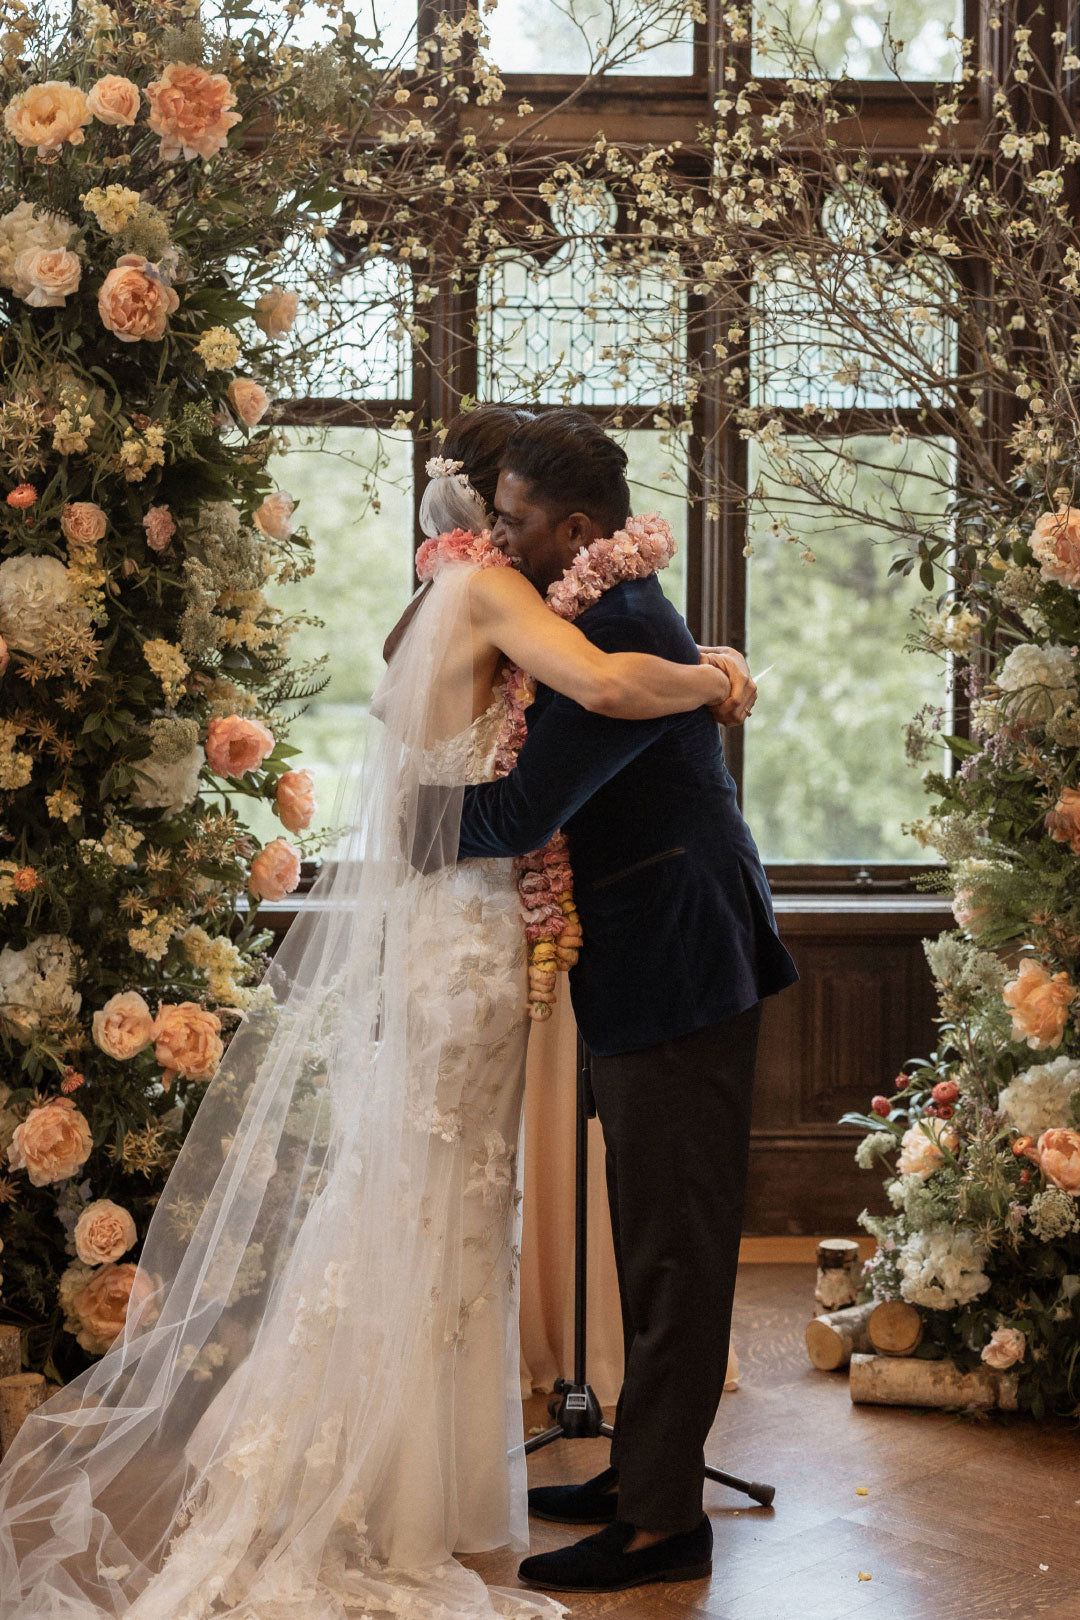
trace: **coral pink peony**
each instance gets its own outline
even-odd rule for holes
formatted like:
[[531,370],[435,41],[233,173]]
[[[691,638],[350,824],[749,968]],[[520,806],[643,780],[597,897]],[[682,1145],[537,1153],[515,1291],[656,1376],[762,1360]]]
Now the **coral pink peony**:
[[269,399],[265,390],[258,384],[249,378],[235,378],[230,384],[226,392],[227,400],[244,426],[253,427],[261,420],[269,405]]
[[1051,975],[1042,964],[1028,958],[1021,962],[1017,977],[1005,985],[1003,998],[1012,1015],[1012,1040],[1024,1041],[1033,1049],[1055,1048],[1060,1045],[1069,1009],[1077,992],[1065,971]]
[[66,82],[51,80],[29,87],[14,96],[4,109],[4,123],[21,147],[37,146],[38,156],[45,157],[57,152],[65,141],[72,145],[80,145],[85,141],[83,126],[91,122],[92,114],[85,94],[75,86]]
[[33,1109],[15,1130],[7,1152],[12,1170],[26,1169],[32,1184],[39,1187],[71,1177],[85,1163],[91,1152],[92,1138],[88,1121],[69,1098],[61,1096]]
[[1026,1336],[1021,1330],[1005,1327],[996,1329],[981,1352],[981,1358],[984,1363],[997,1370],[1006,1370],[1024,1357],[1026,1347]]
[[1043,578],[1073,588],[1080,587],[1080,509],[1073,507],[1060,507],[1057,512],[1044,514],[1037,522],[1030,537],[1031,549],[1040,565]]
[[134,1220],[127,1210],[108,1199],[98,1199],[87,1205],[78,1218],[73,1234],[77,1256],[84,1264],[99,1265],[114,1262],[135,1243],[137,1234]]
[[186,159],[212,157],[226,145],[229,130],[240,121],[240,114],[234,111],[236,95],[228,79],[223,74],[213,74],[197,64],[173,61],[165,67],[160,77],[149,84],[146,93],[152,108],[148,118],[149,129],[161,136],[159,158],[171,162],[182,154]]
[[114,994],[92,1017],[92,1034],[95,1044],[108,1055],[119,1060],[127,1060],[146,1048],[154,1038],[155,1021],[146,1002],[138,992],[131,990]]
[[1038,1162],[1044,1174],[1057,1187],[1074,1196],[1080,1196],[1080,1131],[1063,1128],[1055,1128],[1043,1132],[1037,1141]]
[[87,94],[87,102],[95,118],[103,124],[128,127],[133,125],[140,110],[141,96],[138,86],[129,79],[117,74],[107,74],[97,81]]
[[103,1355],[121,1334],[132,1302],[138,1304],[154,1291],[150,1279],[132,1262],[121,1264],[108,1264],[95,1271],[85,1285],[71,1296],[70,1312],[78,1326],[77,1341],[89,1354]]
[[275,286],[256,300],[254,318],[257,325],[264,334],[272,338],[285,335],[291,330],[295,320],[299,302],[297,293]]
[[261,532],[271,538],[281,541],[288,539],[292,531],[291,516],[296,504],[289,491],[279,490],[267,497],[254,513],[254,522]]
[[274,737],[268,728],[259,721],[233,714],[214,718],[209,722],[206,744],[207,763],[216,774],[237,777],[257,768],[274,749]]
[[191,1001],[178,1004],[160,1004],[154,1026],[155,1056],[163,1068],[162,1083],[167,1091],[177,1073],[187,1078],[203,1078],[213,1074],[225,1050],[219,1035],[221,1018]]
[[261,850],[252,861],[249,880],[249,889],[257,898],[277,902],[297,887],[300,875],[300,861],[298,853],[286,840],[278,838],[272,841]]
[[104,326],[123,342],[160,341],[164,335],[168,318],[179,306],[179,296],[146,259],[137,254],[129,253],[118,259],[116,267],[108,273],[99,293],[98,308]]
[[107,519],[104,510],[94,502],[86,501],[67,502],[61,516],[61,529],[68,542],[76,546],[92,546],[102,539],[106,533]]
[[159,552],[166,548],[175,534],[176,526],[168,506],[163,503],[149,507],[142,520],[148,547]]
[[288,831],[295,833],[310,827],[316,808],[313,779],[309,770],[288,770],[279,778],[276,795],[276,805],[281,821]]
[[1044,824],[1051,837],[1056,841],[1068,844],[1073,854],[1080,855],[1080,793],[1077,789],[1066,787],[1061,792],[1052,810],[1046,815]]

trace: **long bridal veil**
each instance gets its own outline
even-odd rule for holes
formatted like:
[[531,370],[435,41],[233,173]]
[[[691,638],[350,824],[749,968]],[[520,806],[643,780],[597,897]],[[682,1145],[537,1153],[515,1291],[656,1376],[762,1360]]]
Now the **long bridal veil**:
[[[453,1036],[438,959],[455,920],[442,906],[438,869],[455,861],[463,786],[431,769],[440,744],[469,728],[472,680],[449,678],[450,656],[468,644],[467,565],[444,567],[408,630],[377,695],[382,738],[362,766],[362,785],[340,789],[333,824],[346,830],[263,980],[273,997],[246,1015],[209,1086],[147,1231],[125,1329],[110,1351],[27,1419],[0,1467],[0,1586],[5,1620],[331,1620],[386,1611],[426,1620],[506,1614],[550,1617],[565,1610],[525,1591],[494,1593],[450,1557],[457,1533],[455,1495],[436,1436],[427,1431],[412,1369],[438,1364],[432,1348],[453,1342],[460,1296],[432,1282],[445,1276],[449,1195],[438,1087]],[[505,1398],[518,1403],[515,1366]]]

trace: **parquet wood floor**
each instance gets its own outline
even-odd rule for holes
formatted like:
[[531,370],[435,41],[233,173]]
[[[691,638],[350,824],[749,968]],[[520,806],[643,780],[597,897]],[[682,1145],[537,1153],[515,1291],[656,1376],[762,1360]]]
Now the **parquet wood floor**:
[[[1067,1425],[1041,1426],[1018,1414],[989,1421],[927,1411],[852,1406],[845,1373],[816,1372],[807,1361],[802,1332],[813,1303],[814,1267],[807,1264],[750,1264],[740,1267],[733,1335],[741,1366],[741,1389],[724,1397],[707,1451],[710,1462],[744,1477],[771,1481],[778,1488],[773,1508],[763,1509],[719,1485],[707,1483],[705,1501],[714,1529],[714,1571],[711,1581],[648,1587],[606,1596],[563,1597],[577,1620],[850,1620],[1080,1620],[1080,1435]],[[562,1441],[529,1459],[531,1484],[588,1478],[606,1465],[606,1441]],[[467,1561],[491,1583],[515,1586],[518,1555],[493,1553]],[[574,1529],[532,1521],[532,1551],[543,1551],[575,1538]],[[546,1425],[545,1397],[534,1397],[526,1411],[526,1427]]]

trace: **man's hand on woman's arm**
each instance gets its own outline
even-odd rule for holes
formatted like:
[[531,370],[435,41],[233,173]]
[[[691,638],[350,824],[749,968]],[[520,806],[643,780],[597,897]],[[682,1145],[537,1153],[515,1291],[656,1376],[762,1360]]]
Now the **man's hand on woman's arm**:
[[757,696],[757,689],[744,656],[734,648],[729,647],[699,648],[701,661],[724,671],[728,675],[731,691],[725,700],[710,707],[718,723],[727,727],[737,727],[742,725],[751,711]]

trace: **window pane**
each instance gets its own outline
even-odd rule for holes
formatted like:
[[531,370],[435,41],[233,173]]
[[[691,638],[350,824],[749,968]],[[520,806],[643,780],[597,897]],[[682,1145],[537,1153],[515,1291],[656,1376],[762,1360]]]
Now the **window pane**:
[[661,431],[652,429],[636,429],[614,435],[623,445],[629,457],[628,476],[632,511],[636,513],[659,512],[671,526],[678,549],[672,562],[658,575],[664,592],[681,613],[685,614],[686,548],[688,541],[688,504],[686,486],[686,456],[684,448],[670,443]]
[[[815,552],[817,562],[801,564],[795,548],[773,538],[767,516],[755,515],[750,531],[755,550],[748,569],[748,656],[753,670],[766,670],[753,718],[746,728],[744,795],[747,816],[765,860],[775,862],[925,862],[925,854],[899,825],[926,813],[920,771],[905,760],[902,729],[922,704],[945,705],[946,683],[940,661],[903,651],[913,627],[908,610],[926,599],[915,577],[887,576],[897,545],[875,528],[838,521],[819,509],[789,520]],[[940,519],[949,498],[933,481],[951,479],[951,450],[940,440],[910,440],[895,446],[886,435],[846,440],[845,452],[868,464],[845,473],[857,507],[925,512],[929,523]],[[780,498],[780,483],[768,473],[759,447],[751,443],[750,484]],[[788,439],[789,449],[807,456],[827,455],[804,440]]]
[[691,75],[693,71],[692,26],[688,20],[671,20],[676,8],[666,0],[499,0],[495,10],[483,18],[490,37],[490,53],[502,73],[583,74],[603,70],[616,74]]
[[319,398],[404,399],[412,394],[411,341],[401,319],[411,300],[409,270],[383,257],[372,258],[357,269],[342,270],[328,250],[317,269],[322,295],[315,310],[302,308],[294,327],[293,342],[305,345],[317,359],[305,379],[312,395]]
[[[833,78],[879,79],[899,76],[907,80],[953,80],[959,73],[959,56],[956,39],[948,37],[950,29],[957,36],[963,34],[963,0],[753,0],[756,23],[751,71],[758,75],[787,74],[791,58],[780,43],[771,42],[765,30],[769,25],[791,34],[804,52],[811,53],[822,76]],[[885,35],[905,43],[893,69]]]
[[[330,681],[290,726],[289,742],[302,751],[290,764],[313,771],[319,808],[314,827],[329,827],[337,789],[354,750],[357,731],[366,734],[378,725],[367,716],[370,697],[383,669],[381,647],[412,591],[413,518],[411,437],[366,429],[339,427],[327,429],[292,428],[284,430],[292,441],[289,453],[269,461],[270,474],[299,502],[295,520],[305,526],[314,545],[315,571],[310,577],[282,589],[277,600],[287,617],[304,612],[324,619],[324,627],[302,624],[291,641],[292,665],[329,654],[321,675]],[[247,822],[262,840],[282,835],[283,828],[266,805],[238,801]],[[288,704],[285,712],[295,715],[297,706]]]
[[[254,17],[251,5],[238,0],[201,0],[200,13],[203,21],[238,38],[251,31],[254,22],[271,31],[276,42],[303,48],[317,46],[333,35],[341,15],[332,20],[317,0],[305,0],[302,7],[293,2],[293,14],[290,20],[288,0],[261,0],[258,19]],[[376,65],[410,66],[415,58],[418,7],[415,0],[364,0],[352,9],[358,39],[380,39],[380,49],[369,58]]]
[[614,204],[606,192],[598,204],[572,211],[567,223],[567,240],[544,265],[514,253],[484,272],[479,311],[481,390],[484,397],[536,403],[601,405],[653,403],[679,397],[684,380],[685,326],[684,294],[657,270],[622,274],[604,257],[600,233],[615,220]]

